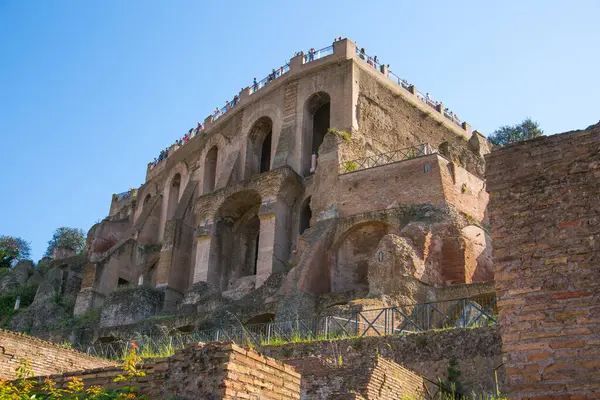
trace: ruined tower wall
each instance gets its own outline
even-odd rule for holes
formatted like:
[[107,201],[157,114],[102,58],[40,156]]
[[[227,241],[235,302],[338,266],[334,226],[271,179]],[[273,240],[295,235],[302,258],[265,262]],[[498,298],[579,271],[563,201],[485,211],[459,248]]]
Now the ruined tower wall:
[[392,81],[379,71],[360,60],[355,60],[355,76],[359,83],[357,105],[356,109],[358,124],[358,131],[364,142],[363,147],[366,155],[411,147],[423,143],[428,143],[437,148],[446,142],[450,149],[448,156],[453,161],[465,166],[468,171],[482,178],[484,169],[484,160],[469,149],[468,142],[471,135],[470,126],[466,130],[447,119],[438,111],[425,104],[407,90]]
[[487,156],[487,182],[491,197],[489,211],[494,243],[493,254],[507,377],[507,394],[512,398],[541,398],[547,396],[561,396],[565,398],[580,398],[600,392],[600,251],[600,210],[597,205],[600,192],[600,125],[586,130],[539,138],[501,148]]

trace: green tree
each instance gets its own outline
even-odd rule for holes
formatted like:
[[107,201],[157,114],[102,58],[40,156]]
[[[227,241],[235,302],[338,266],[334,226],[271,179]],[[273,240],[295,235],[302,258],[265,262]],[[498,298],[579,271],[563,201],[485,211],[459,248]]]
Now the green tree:
[[22,239],[23,238],[1,235],[0,236],[0,268],[11,268],[17,260],[30,258],[31,250],[29,243]]
[[65,227],[60,227],[55,230],[52,239],[48,243],[48,247],[44,255],[50,257],[52,257],[55,248],[64,247],[70,248],[78,253],[82,250],[85,244],[85,234],[82,229]]
[[499,128],[490,135],[489,134],[488,139],[494,146],[504,146],[508,144],[517,142],[538,137],[543,135],[543,130],[540,129],[539,124],[535,121],[533,121],[528,117],[520,123],[512,126],[506,125]]

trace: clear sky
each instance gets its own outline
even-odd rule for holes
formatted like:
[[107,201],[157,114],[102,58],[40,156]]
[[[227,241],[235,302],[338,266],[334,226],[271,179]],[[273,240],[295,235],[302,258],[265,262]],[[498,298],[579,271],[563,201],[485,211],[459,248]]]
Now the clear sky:
[[336,36],[348,37],[387,64],[396,73],[439,100],[481,132],[490,133],[500,125],[516,123],[529,116],[538,121],[547,134],[584,128],[600,120],[597,97],[600,93],[600,1],[403,1],[393,0],[363,1],[164,1],[142,0],[60,1],[0,0],[0,234],[19,236],[31,242],[35,260],[40,258],[54,229],[63,225],[87,229],[108,214],[112,194],[138,186],[144,182],[147,163],[164,148],[256,78],[260,79],[289,59],[296,51],[328,46]]

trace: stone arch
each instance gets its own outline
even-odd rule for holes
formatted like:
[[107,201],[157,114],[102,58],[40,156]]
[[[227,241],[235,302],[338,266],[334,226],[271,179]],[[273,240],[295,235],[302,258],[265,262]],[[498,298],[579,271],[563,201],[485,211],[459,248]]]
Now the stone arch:
[[306,175],[310,172],[312,155],[317,153],[319,147],[322,143],[327,132],[330,127],[330,122],[331,96],[326,92],[320,91],[311,95],[304,104],[302,115],[303,121],[301,155],[301,171],[302,175]]
[[257,315],[256,315],[247,320],[244,324],[245,325],[264,324],[272,322],[275,320],[275,314],[273,313],[265,313]]
[[330,286],[332,292],[341,292],[356,289],[368,288],[368,265],[371,258],[375,252],[381,239],[389,233],[396,233],[396,229],[384,222],[380,221],[366,221],[355,225],[344,232],[338,239],[331,248],[330,253],[329,269],[330,273]]
[[203,195],[214,191],[215,186],[216,182],[216,176],[218,160],[218,146],[213,146],[208,152],[204,158],[203,175]]
[[199,186],[203,189],[201,194],[206,194],[210,192],[204,191],[205,171],[205,162],[209,152],[215,148],[217,148],[217,156],[214,175],[215,179],[214,188],[217,188],[217,184],[221,169],[221,161],[225,155],[225,150],[229,142],[222,134],[215,134],[208,138],[203,147],[198,160],[197,166],[199,170],[199,177],[202,177],[202,181]]
[[246,155],[245,177],[249,178],[257,174],[270,170],[272,161],[273,149],[273,122],[271,118],[267,116],[263,116],[254,122],[249,132]]
[[208,281],[222,291],[234,286],[237,280],[241,278],[256,275],[258,258],[257,252],[260,229],[260,221],[258,214],[261,203],[261,197],[259,193],[253,190],[242,190],[227,197],[218,209],[215,217],[214,238],[214,252],[216,259],[212,269],[208,270]]
[[156,196],[158,191],[157,184],[154,182],[149,182],[144,185],[138,192],[138,199],[144,199],[137,203],[136,208],[134,215],[134,222],[136,222],[142,213],[144,209],[144,205],[147,204],[146,199],[149,194],[150,199]]
[[164,186],[162,207],[161,216],[162,214],[159,232],[159,237],[162,240],[165,224],[167,220],[173,217],[179,201],[188,183],[189,177],[188,167],[186,163],[182,162],[179,162],[170,170]]

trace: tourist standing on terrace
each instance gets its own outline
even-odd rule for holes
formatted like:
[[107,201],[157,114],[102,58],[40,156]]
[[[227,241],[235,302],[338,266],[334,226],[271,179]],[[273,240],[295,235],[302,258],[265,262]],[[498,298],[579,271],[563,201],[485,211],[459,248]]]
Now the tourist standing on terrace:
[[363,60],[365,60],[365,56],[366,52],[365,48],[361,48],[360,51],[359,57]]
[[258,89],[258,83],[256,79],[257,78],[254,78],[253,83],[253,91],[257,91]]
[[198,133],[203,130],[203,126],[201,122],[199,121],[198,120],[197,127],[197,133]]

